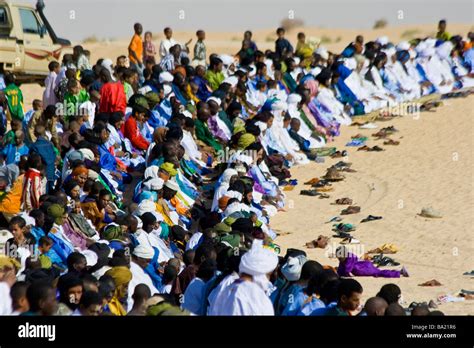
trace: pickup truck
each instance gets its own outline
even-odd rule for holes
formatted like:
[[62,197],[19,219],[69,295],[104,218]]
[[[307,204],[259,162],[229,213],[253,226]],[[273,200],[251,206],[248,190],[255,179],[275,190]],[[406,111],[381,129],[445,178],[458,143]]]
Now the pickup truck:
[[38,0],[35,8],[31,5],[14,3],[9,0],[0,0],[0,73],[11,72],[16,76],[16,80],[20,83],[37,83],[44,84],[44,80],[49,72],[48,67],[49,62],[54,60],[61,61],[64,54],[72,54],[71,42],[58,37],[49,23],[43,11],[45,6],[43,0]]

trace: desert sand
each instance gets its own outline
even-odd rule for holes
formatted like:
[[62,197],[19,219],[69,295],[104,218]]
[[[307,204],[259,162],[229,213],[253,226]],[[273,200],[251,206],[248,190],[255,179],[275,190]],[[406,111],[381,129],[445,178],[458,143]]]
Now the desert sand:
[[[428,301],[444,294],[455,294],[462,289],[474,290],[474,278],[461,274],[474,268],[474,243],[472,230],[474,223],[473,157],[474,121],[474,96],[466,98],[445,100],[444,105],[431,112],[423,112],[418,117],[406,116],[397,118],[389,122],[378,122],[379,128],[392,125],[400,131],[391,138],[401,141],[399,146],[383,146],[383,140],[375,140],[370,135],[378,130],[362,130],[355,126],[342,128],[341,135],[330,145],[349,152],[347,159],[357,173],[345,173],[347,179],[334,185],[335,191],[327,193],[331,196],[328,200],[299,195],[299,191],[309,187],[302,184],[308,179],[323,175],[328,167],[341,159],[326,158],[326,163],[317,163],[291,168],[292,176],[300,182],[293,191],[287,192],[287,212],[282,212],[272,219],[271,226],[278,231],[290,234],[279,236],[276,242],[282,247],[282,254],[290,247],[302,249],[322,264],[337,266],[337,260],[328,257],[328,253],[334,250],[339,240],[332,237],[328,249],[306,249],[305,244],[321,235],[332,236],[331,224],[325,222],[338,215],[343,206],[330,205],[336,198],[349,197],[362,208],[360,213],[346,216],[344,222],[355,223],[357,228],[353,236],[361,241],[361,251],[367,251],[386,243],[393,243],[400,249],[398,253],[390,256],[408,268],[411,277],[396,279],[357,278],[364,287],[364,299],[375,295],[383,283],[394,282],[400,286],[407,305],[413,301]],[[374,30],[346,30],[315,28],[297,28],[288,32],[287,36],[294,43],[298,31],[305,31],[308,37],[328,37],[332,42],[324,44],[329,50],[339,51],[358,34],[362,34],[367,41],[386,34],[394,43],[403,40],[403,32],[417,30],[415,36],[423,37],[434,34],[436,28],[432,26],[387,28]],[[240,47],[242,33],[207,33],[207,53],[236,53]],[[85,43],[84,47],[92,51],[92,62],[101,57],[114,58],[121,54],[126,54],[129,39],[110,42]],[[368,146],[379,145],[386,150],[382,152],[357,152],[355,148],[345,147],[351,136],[359,133],[369,137]],[[474,300],[465,302],[440,304],[439,309],[448,314],[474,314]],[[259,49],[273,48],[275,36],[272,29],[253,32]],[[27,109],[34,98],[41,98],[42,89],[37,85],[22,85]],[[418,216],[422,208],[431,206],[443,214],[442,219],[429,219]],[[465,34],[471,29],[471,25],[459,25],[449,24],[449,32]],[[430,288],[417,286],[418,284],[435,278],[444,285]],[[360,220],[370,214],[384,216],[381,220],[361,224]],[[194,37],[193,33],[176,33],[175,38],[182,42]],[[155,34],[156,47],[163,34]]]

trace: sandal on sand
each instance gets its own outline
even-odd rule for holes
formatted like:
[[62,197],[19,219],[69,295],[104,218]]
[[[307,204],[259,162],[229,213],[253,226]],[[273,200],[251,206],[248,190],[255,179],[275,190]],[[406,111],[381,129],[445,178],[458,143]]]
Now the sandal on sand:
[[375,255],[372,259],[373,263],[377,265],[382,267],[385,266],[398,266],[401,264],[400,263],[389,257],[382,254],[378,255]]
[[322,192],[319,196],[320,199],[330,198],[330,195],[323,193]]
[[354,173],[355,172],[357,172],[357,171],[351,168],[345,167],[347,168],[343,168],[342,170],[339,171]]
[[317,184],[320,180],[320,179],[315,177],[304,183],[306,185],[310,185]]
[[361,223],[368,222],[376,220],[379,220],[383,218],[381,216],[377,216],[369,215],[369,216],[365,218],[362,221],[361,219]]
[[316,188],[316,191],[321,192],[331,192],[335,190],[333,189],[335,188],[331,187],[325,186],[327,187],[322,187]]
[[338,222],[343,221],[341,220],[343,219],[338,216],[336,216],[332,218],[328,221],[325,223]]
[[346,157],[347,155],[347,151],[345,150],[341,151],[337,151],[331,155],[329,156],[332,158],[337,158]]
[[372,149],[371,147],[369,151],[373,151],[380,152],[378,151],[383,151],[385,150],[377,145],[373,146]]
[[430,280],[420,284],[417,285],[420,286],[425,286],[429,287],[438,286],[442,286],[442,284],[438,281],[435,279],[431,279],[433,280]]
[[391,244],[383,244],[383,245],[379,247],[368,251],[367,253],[370,254],[376,254],[380,253],[385,254],[396,254],[394,253],[398,252],[398,248],[395,245]]
[[313,248],[318,248],[325,249],[327,246],[330,239],[330,237],[320,235],[317,239],[310,242],[306,243],[306,247],[310,249]]
[[360,241],[352,237],[346,237],[348,238],[344,238],[340,243],[341,244],[360,244]]
[[382,129],[377,132],[371,135],[374,137],[379,138],[384,138],[388,136],[387,132]]
[[362,209],[358,206],[349,206],[348,208],[344,209],[341,211],[341,215],[346,215],[359,213],[361,210]]
[[469,271],[471,272],[464,272],[463,275],[474,276],[474,270]]
[[341,169],[350,167],[352,164],[353,163],[349,162],[340,161],[338,162],[331,167],[333,167],[337,169]]
[[338,205],[351,205],[353,203],[352,199],[351,199],[347,197],[343,197],[345,198],[340,198],[335,200],[335,204]]
[[388,139],[388,140],[383,142],[384,145],[398,145],[401,143],[398,141],[396,141],[392,139]]
[[357,151],[370,151],[370,147],[369,147],[365,145],[366,146],[363,146],[357,149]]
[[312,196],[316,196],[321,194],[315,190],[301,190],[300,193],[300,195]]
[[291,185],[287,185],[283,187],[283,191],[291,191],[293,190],[295,186]]
[[332,230],[336,232],[350,232],[355,230],[355,226],[349,223],[341,223],[337,224],[334,224]]
[[427,208],[422,208],[421,213],[418,215],[427,218],[442,218],[442,216],[440,212],[433,209],[434,208],[429,207]]

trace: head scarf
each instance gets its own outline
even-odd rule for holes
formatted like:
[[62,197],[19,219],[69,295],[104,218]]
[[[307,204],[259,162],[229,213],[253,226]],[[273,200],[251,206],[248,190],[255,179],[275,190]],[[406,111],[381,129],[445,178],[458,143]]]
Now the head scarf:
[[307,260],[305,256],[304,255],[300,255],[296,257],[289,257],[287,261],[283,266],[281,269],[282,273],[287,280],[290,281],[296,281],[300,279],[302,267]]
[[239,138],[238,143],[238,148],[242,150],[246,149],[249,146],[254,143],[256,139],[254,135],[250,133],[245,133]]
[[128,267],[124,266],[118,266],[112,268],[105,273],[105,275],[111,276],[113,279],[116,287],[118,287],[122,285],[128,284],[132,278],[132,274]]
[[168,180],[164,185],[164,186],[173,191],[179,191],[179,186],[176,182],[172,180]]
[[64,215],[65,211],[63,207],[61,205],[57,204],[53,204],[49,206],[47,210],[48,215],[49,215],[54,218],[54,222],[59,225],[62,224],[62,219]]
[[86,175],[87,177],[88,173],[88,169],[82,166],[78,166],[80,167],[76,167],[72,172],[72,176]]
[[139,198],[139,200],[140,202],[145,200],[149,200],[154,202],[157,201],[157,194],[156,192],[146,191],[148,190],[144,190],[140,193]]
[[142,216],[144,213],[148,212],[152,212],[156,210],[156,207],[154,202],[150,200],[146,199],[146,200],[141,201],[135,211],[134,214],[138,216]]
[[152,191],[158,191],[162,189],[163,187],[163,183],[164,183],[163,179],[159,178],[152,178],[143,183],[143,187],[147,190]]
[[231,178],[235,175],[238,175],[238,173],[235,169],[231,168],[229,168],[225,170],[222,175],[222,183],[229,183]]
[[309,79],[305,81],[304,85],[308,90],[309,88],[311,98],[315,97],[317,95],[318,91],[318,83],[316,80],[312,79]]
[[115,223],[111,223],[105,227],[103,232],[102,235],[103,238],[109,241],[116,239],[120,239],[123,235],[122,229],[119,225]]
[[148,167],[147,167],[144,173],[144,178],[145,180],[151,178],[156,178],[160,177],[158,175],[159,167],[155,165],[153,165]]
[[161,169],[165,171],[171,176],[175,176],[177,174],[177,170],[175,169],[173,164],[169,162],[165,162],[160,166],[160,170]]
[[226,196],[221,197],[218,201],[218,205],[219,209],[224,210],[226,209],[228,201],[229,201],[230,197]]

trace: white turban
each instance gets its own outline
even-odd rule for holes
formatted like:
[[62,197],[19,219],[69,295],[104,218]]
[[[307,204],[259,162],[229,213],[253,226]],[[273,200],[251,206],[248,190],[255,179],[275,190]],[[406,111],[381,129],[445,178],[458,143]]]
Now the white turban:
[[148,199],[141,201],[135,211],[134,214],[138,216],[142,216],[144,213],[148,212],[152,212],[156,211],[156,206],[154,202]]
[[206,101],[207,102],[212,101],[216,102],[220,107],[221,103],[221,100],[222,99],[213,96],[209,97]]
[[281,270],[283,274],[288,281],[296,281],[300,279],[302,267],[306,261],[306,257],[302,255],[295,257],[289,257],[287,261],[283,266]]
[[85,256],[87,265],[87,266],[91,266],[89,267],[96,265],[98,261],[98,255],[94,251],[87,249],[80,252]]
[[183,115],[189,118],[192,118],[192,113],[189,111],[188,110],[184,110],[182,113]]
[[84,158],[90,161],[94,161],[94,157],[95,157],[93,152],[92,151],[92,150],[84,148],[81,148],[79,151],[81,152]]
[[301,61],[302,60],[298,57],[293,57],[294,60],[296,65],[298,65]]
[[153,191],[157,191],[162,189],[163,187],[163,183],[164,183],[163,179],[159,178],[153,178],[148,180],[142,185],[148,190]]
[[25,221],[26,222],[26,226],[36,226],[36,222],[34,218],[30,216],[25,212],[22,212],[20,215]]
[[247,274],[253,276],[258,276],[267,274],[273,271],[277,267],[278,263],[278,256],[272,251],[268,249],[263,248],[262,241],[260,240],[254,240],[254,241],[250,250],[242,256],[239,267],[239,272]]
[[113,64],[112,60],[108,59],[104,59],[101,64],[102,67],[108,70],[113,81],[115,81],[113,67],[112,69]]
[[235,169],[231,168],[228,168],[223,172],[222,177],[222,183],[229,183],[232,176],[237,175],[238,175],[238,173]]
[[388,44],[389,40],[387,36],[383,36],[378,38],[377,37],[376,42],[383,46],[384,45]]
[[239,202],[241,201],[243,197],[241,193],[237,191],[231,190],[227,191],[224,195],[230,198],[235,198],[239,200]]
[[133,254],[136,256],[145,259],[153,259],[154,253],[154,252],[153,248],[145,244],[140,244],[134,249]]
[[266,123],[259,121],[258,121],[254,124],[258,126],[262,134],[268,127]]
[[400,42],[397,46],[397,49],[400,50],[409,50],[411,46],[409,42],[405,41]]
[[230,76],[226,78],[223,82],[223,83],[227,83],[231,85],[233,87],[235,87],[236,86],[238,82],[238,78],[235,76]]
[[222,60],[223,64],[223,65],[228,66],[233,64],[234,62],[235,64],[235,60],[232,56],[225,54],[223,54],[218,57]]
[[318,47],[315,52],[317,54],[321,56],[324,60],[328,60],[329,56],[327,49],[323,47]]
[[174,76],[171,73],[167,72],[163,72],[159,74],[159,82],[162,83],[168,83],[173,81],[174,80]]
[[144,173],[144,179],[153,178],[157,178],[159,177],[158,173],[159,169],[159,167],[155,165],[153,165],[148,167],[147,167]]
[[288,104],[298,104],[302,99],[301,95],[300,95],[296,93],[293,93],[289,95],[287,101]]
[[389,58],[390,58],[394,55],[396,54],[396,49],[393,47],[392,47],[382,50],[387,56]]

